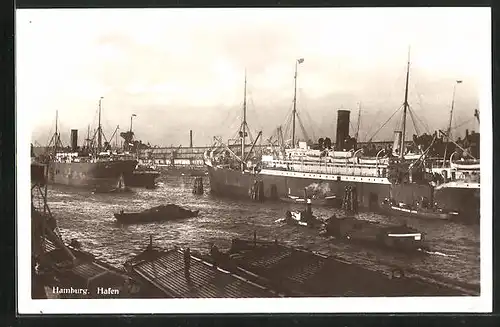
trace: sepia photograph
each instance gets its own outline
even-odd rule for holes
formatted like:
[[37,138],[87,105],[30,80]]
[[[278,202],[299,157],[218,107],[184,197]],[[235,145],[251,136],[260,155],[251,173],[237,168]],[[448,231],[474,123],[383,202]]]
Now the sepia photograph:
[[492,129],[490,8],[397,8],[21,9],[16,11],[17,255],[18,313],[110,313],[423,312],[490,312],[492,308]]

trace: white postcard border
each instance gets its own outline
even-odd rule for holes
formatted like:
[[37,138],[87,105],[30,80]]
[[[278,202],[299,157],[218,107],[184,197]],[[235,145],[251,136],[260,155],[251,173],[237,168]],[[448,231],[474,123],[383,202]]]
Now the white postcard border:
[[[493,219],[492,204],[492,165],[493,161],[492,114],[491,44],[487,44],[484,49],[485,55],[482,65],[483,76],[480,93],[481,171],[483,184],[481,186],[480,267],[481,295],[476,297],[435,297],[317,298],[239,299],[111,299],[67,300],[53,299],[35,300],[31,299],[31,265],[30,254],[31,250],[30,195],[30,175],[29,164],[31,160],[29,147],[31,136],[32,124],[29,113],[16,111],[16,161],[17,179],[16,183],[17,193],[16,205],[17,273],[17,294],[18,314],[70,314],[75,313],[90,314],[193,313],[352,313],[361,312],[365,313],[434,312],[492,312],[492,223]],[[491,8],[467,8],[483,13],[488,23],[487,40],[491,40]],[[410,8],[415,11],[428,8]],[[30,95],[24,95],[17,92],[16,97]]]

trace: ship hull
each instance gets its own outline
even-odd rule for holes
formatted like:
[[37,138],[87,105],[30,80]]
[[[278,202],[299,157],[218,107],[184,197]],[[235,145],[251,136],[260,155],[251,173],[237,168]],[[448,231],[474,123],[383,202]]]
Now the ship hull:
[[156,184],[156,178],[161,174],[157,172],[148,172],[134,171],[134,172],[126,174],[124,176],[125,185],[128,187],[137,187],[154,188]]
[[355,186],[360,207],[371,209],[376,209],[384,199],[391,197],[391,184],[363,183],[354,181],[348,181],[326,180],[311,178],[304,178],[292,176],[274,176],[261,173],[256,174],[221,168],[208,167],[211,192],[221,196],[248,198],[250,197],[250,190],[255,181],[263,181],[264,193],[265,198],[276,199],[287,197],[289,195],[300,196],[304,196],[304,190],[307,190],[308,196],[314,196],[319,199],[334,195],[342,198],[347,186]]
[[95,189],[101,191],[109,191],[126,186],[124,176],[133,172],[137,163],[135,160],[122,160],[120,161],[94,162],[73,162],[69,163],[59,162],[52,162],[49,164],[48,179],[48,184],[65,185],[81,188]]
[[[391,199],[398,203],[413,205],[423,198],[432,199],[437,203],[439,208],[460,213],[460,220],[477,219],[479,210],[479,190],[475,191],[468,190],[460,195],[460,189],[445,188],[435,191],[430,185],[414,184],[407,184],[393,185],[388,182],[375,182],[374,178],[346,176],[340,178],[330,176],[319,178],[306,178],[307,174],[297,173],[289,173],[297,176],[286,176],[285,172],[281,176],[271,175],[262,172],[258,174],[223,168],[216,168],[208,166],[208,170],[211,192],[216,195],[229,197],[250,198],[250,190],[256,181],[262,181],[264,198],[277,200],[293,196],[303,197],[306,189],[308,195],[319,200],[332,196],[343,198],[347,186],[356,187],[358,207],[376,212],[384,212],[382,206],[385,199]],[[443,219],[439,216],[434,217],[426,217],[426,219]]]

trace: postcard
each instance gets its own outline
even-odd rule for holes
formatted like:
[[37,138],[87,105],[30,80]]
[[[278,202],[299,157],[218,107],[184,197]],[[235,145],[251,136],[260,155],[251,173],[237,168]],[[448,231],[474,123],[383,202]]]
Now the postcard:
[[492,312],[492,183],[491,26],[490,8],[421,8],[83,9],[25,9],[16,11],[17,233],[18,313],[66,314],[71,313],[199,313]]

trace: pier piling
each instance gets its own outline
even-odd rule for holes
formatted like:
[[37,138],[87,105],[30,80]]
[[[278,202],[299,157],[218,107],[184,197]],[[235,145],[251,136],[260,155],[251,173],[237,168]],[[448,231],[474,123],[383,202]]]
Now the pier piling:
[[193,190],[193,194],[200,195],[204,193],[203,185],[203,181],[202,177],[196,177],[194,181]]

